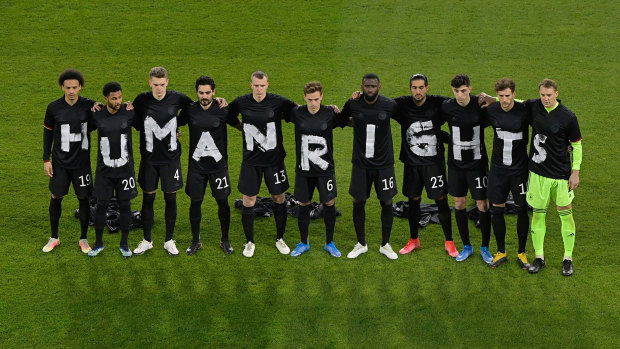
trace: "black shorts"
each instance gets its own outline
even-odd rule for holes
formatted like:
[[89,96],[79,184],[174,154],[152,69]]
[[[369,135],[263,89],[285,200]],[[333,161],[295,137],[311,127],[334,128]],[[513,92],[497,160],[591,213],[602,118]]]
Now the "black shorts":
[[119,178],[112,178],[98,174],[95,181],[94,193],[97,200],[108,200],[115,196],[119,200],[130,200],[136,197],[138,193],[135,178],[135,174],[131,174],[130,176]]
[[489,173],[487,193],[490,203],[499,204],[505,203],[509,192],[512,192],[516,206],[525,207],[526,203],[526,198],[528,178],[528,173],[527,169],[521,173],[511,174],[507,174],[503,172],[495,170],[492,167]]
[[91,168],[67,169],[60,166],[53,166],[53,176],[49,182],[49,189],[52,194],[57,197],[62,197],[67,194],[71,183],[73,184],[74,191],[77,197],[84,198],[90,196],[92,189],[92,175]]
[[269,167],[262,167],[244,164],[243,161],[241,165],[238,185],[238,189],[243,195],[250,196],[256,196],[259,192],[263,176],[269,192],[269,193],[273,195],[283,194],[289,187],[289,183],[284,162],[283,160],[280,165]]
[[471,195],[474,200],[485,200],[487,196],[488,169],[486,163],[477,167],[470,169],[461,169],[448,166],[448,190],[450,195],[454,197],[463,197],[467,196],[468,189],[470,191]]
[[405,164],[403,174],[403,188],[402,193],[408,198],[420,197],[424,188],[425,188],[429,199],[436,200],[447,194],[447,182],[445,165],[437,165],[415,166]]
[[175,192],[183,187],[183,179],[180,159],[173,160],[167,164],[159,165],[155,165],[151,164],[147,161],[141,161],[138,178],[139,185],[144,192],[151,192],[157,190],[160,177],[161,179],[161,189],[165,192]]
[[207,183],[210,185],[212,197],[216,199],[227,199],[231,192],[231,189],[229,173],[227,168],[221,169],[220,171],[211,173],[204,173],[190,165],[188,168],[187,181],[185,189],[186,194],[190,197],[191,201],[202,201],[205,194]]
[[357,201],[363,201],[369,198],[372,184],[374,183],[376,195],[380,201],[387,201],[392,199],[397,193],[397,186],[395,178],[395,172],[393,166],[377,169],[371,169],[362,167],[354,164],[352,168],[350,185],[349,190],[349,194]]
[[324,176],[308,176],[297,174],[295,181],[294,197],[301,203],[311,202],[315,187],[319,194],[320,203],[326,203],[337,197],[337,191],[335,174]]

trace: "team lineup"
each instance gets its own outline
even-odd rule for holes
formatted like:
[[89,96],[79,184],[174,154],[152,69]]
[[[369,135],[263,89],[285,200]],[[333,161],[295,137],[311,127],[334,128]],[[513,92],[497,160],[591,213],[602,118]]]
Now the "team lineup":
[[[342,108],[322,105],[323,87],[316,80],[303,86],[304,106],[282,96],[268,92],[268,75],[258,70],[251,75],[251,92],[230,102],[215,96],[216,83],[208,76],[200,76],[195,82],[196,100],[168,88],[168,71],[158,66],[149,71],[150,91],[139,94],[131,103],[123,103],[122,85],[111,81],[103,87],[105,105],[79,95],[85,79],[78,70],[65,70],[57,80],[65,95],[49,104],[44,119],[43,160],[51,194],[49,209],[51,236],[42,251],[50,252],[60,243],[58,231],[63,199],[72,184],[79,203],[80,238],[79,247],[92,258],[104,250],[103,233],[109,199],[116,198],[119,204],[121,236],[120,253],[125,257],[142,254],[153,248],[152,230],[156,192],[161,182],[165,206],[165,248],[170,255],[179,255],[174,236],[177,213],[176,192],[184,187],[178,127],[188,126],[190,141],[185,191],[191,201],[189,212],[192,240],[185,253],[192,256],[201,248],[200,231],[202,204],[208,184],[218,207],[222,250],[229,255],[234,251],[229,241],[231,184],[228,165],[227,125],[242,131],[243,149],[238,185],[242,198],[241,223],[247,241],[241,254],[249,258],[255,254],[254,207],[262,182],[266,185],[274,203],[276,234],[275,246],[280,253],[298,256],[310,250],[308,238],[311,202],[315,188],[324,207],[325,251],[336,258],[342,255],[334,243],[337,189],[333,152],[333,128],[353,127],[352,167],[349,193],[353,199],[352,215],[357,242],[346,257],[355,258],[368,251],[365,231],[366,203],[373,185],[380,204],[381,240],[379,252],[391,260],[399,257],[389,244],[393,222],[392,199],[397,193],[390,119],[401,124],[400,160],[404,165],[402,192],[408,199],[410,238],[398,254],[407,254],[420,247],[418,227],[422,190],[436,203],[447,254],[460,263],[475,254],[469,235],[466,207],[468,191],[477,204],[482,239],[479,255],[493,269],[507,261],[504,207],[510,192],[517,207],[516,231],[518,239],[517,264],[533,274],[546,266],[543,246],[546,229],[545,218],[551,197],[556,204],[564,245],[562,275],[572,276],[575,229],[571,205],[579,180],[582,153],[580,128],[575,115],[558,100],[558,85],[546,78],[538,85],[540,99],[516,100],[515,82],[504,78],[495,83],[496,98],[485,94],[473,95],[468,75],[458,74],[451,80],[453,98],[428,94],[428,77],[417,73],[408,80],[411,94],[391,99],[380,94],[380,77],[371,73],[362,77],[361,92],[355,92]],[[300,241],[291,252],[284,239],[287,221],[285,193],[289,186],[281,121],[294,123],[296,161],[294,195],[299,202],[298,219]],[[133,252],[128,245],[132,199],[138,195],[137,185],[142,189],[143,238]],[[96,241],[91,249],[87,238],[89,215],[88,197],[92,195],[98,200],[95,216]],[[96,129],[99,148],[93,187],[90,154],[90,133]],[[140,133],[140,162],[136,181],[132,142],[132,127]],[[459,253],[452,237],[452,217],[447,195],[454,199],[454,216],[463,247]],[[488,125],[494,132],[490,166],[483,132]],[[529,229],[536,257],[530,265],[526,253]],[[489,247],[492,229],[497,243],[497,252],[492,256]],[[526,205],[533,207],[531,226]],[[449,134],[440,129],[447,123]],[[527,154],[530,126],[532,133]],[[448,146],[446,163],[444,143]]]

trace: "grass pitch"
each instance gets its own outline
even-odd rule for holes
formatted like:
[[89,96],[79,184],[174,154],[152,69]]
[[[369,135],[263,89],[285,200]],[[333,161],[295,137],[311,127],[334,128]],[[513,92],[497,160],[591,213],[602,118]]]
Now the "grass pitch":
[[[618,264],[614,249],[618,244],[618,126],[615,102],[618,76],[619,5],[612,1],[520,1],[516,3],[379,1],[375,2],[316,1],[300,2],[256,1],[185,2],[70,1],[61,3],[4,1],[0,4],[1,81],[0,116],[4,123],[0,133],[0,264],[3,277],[0,302],[0,347],[292,347],[468,347],[489,346],[522,347],[619,347],[620,301]],[[41,165],[41,125],[47,103],[63,94],[56,83],[58,74],[67,67],[79,68],[87,77],[82,95],[101,100],[101,88],[106,81],[119,80],[127,100],[148,89],[148,69],[159,64],[170,71],[170,87],[194,97],[193,83],[200,74],[212,75],[217,83],[217,95],[231,100],[249,90],[249,75],[260,68],[270,75],[270,90],[302,103],[302,86],[310,80],[319,80],[326,86],[324,103],[342,106],[367,71],[381,76],[382,94],[393,97],[408,94],[408,78],[416,71],[429,75],[430,93],[450,95],[449,81],[457,72],[469,73],[475,91],[491,92],[496,79],[506,76],[517,81],[517,98],[537,97],[537,82],[548,76],[560,84],[560,99],[578,115],[584,140],[584,160],[574,208],[577,231],[574,277],[560,276],[563,249],[557,216],[550,210],[546,243],[547,268],[534,277],[517,268],[515,220],[508,217],[507,249],[511,261],[496,270],[488,269],[477,255],[458,265],[443,252],[443,238],[439,225],[421,231],[422,249],[392,262],[379,255],[380,227],[378,202],[372,197],[367,206],[368,253],[355,260],[330,258],[323,250],[323,224],[317,220],[310,225],[311,251],[298,258],[278,254],[273,245],[274,220],[256,219],[257,251],[251,260],[241,255],[244,240],[238,210],[232,213],[231,238],[236,253],[225,257],[217,246],[219,232],[214,201],[206,194],[202,235],[205,248],[193,257],[169,258],[163,249],[163,198],[157,194],[154,233],[155,250],[124,261],[117,252],[118,235],[105,235],[106,252],[91,260],[78,252],[77,221],[71,216],[78,202],[71,193],[64,201],[60,229],[61,245],[49,255],[39,251],[49,236],[47,180]],[[337,206],[343,213],[336,224],[336,245],[346,254],[355,242],[348,192],[352,129],[335,130],[337,179],[340,190]],[[189,199],[180,192],[176,239],[181,250],[191,241],[188,217]],[[241,154],[241,138],[236,130],[230,130],[229,148],[231,176],[235,189]],[[398,250],[408,239],[407,221],[395,219],[391,244]],[[284,125],[288,171],[294,177],[294,128]],[[286,238],[290,246],[299,239],[295,219],[289,219]],[[397,123],[392,124],[396,155],[400,141]],[[188,139],[186,131],[181,138],[186,169]],[[142,236],[138,229],[129,236],[133,248]],[[402,186],[402,164],[396,164],[398,187]],[[472,225],[472,244],[479,245],[480,237]],[[140,209],[141,196],[133,201],[133,209]],[[461,247],[454,223],[456,246]],[[231,200],[241,196],[234,188]]]

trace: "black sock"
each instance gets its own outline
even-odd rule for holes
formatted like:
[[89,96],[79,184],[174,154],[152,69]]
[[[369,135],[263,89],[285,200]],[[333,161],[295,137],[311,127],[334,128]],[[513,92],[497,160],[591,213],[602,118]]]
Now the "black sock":
[[49,212],[51,231],[51,237],[58,239],[58,231],[59,221],[62,211],[62,198],[51,198],[49,206]]
[[132,218],[131,217],[131,204],[129,200],[119,200],[119,216],[120,214],[119,220],[121,232],[121,236],[120,247],[125,249],[129,249],[128,246],[128,238],[130,230],[130,226]]
[[353,216],[354,226],[358,242],[363,246],[367,245],[366,244],[365,235],[365,201],[360,202],[353,202]]
[[438,207],[438,213],[439,219],[444,235],[446,241],[453,241],[452,233],[452,229],[451,212],[446,198],[435,201]]
[[78,198],[79,204],[79,217],[81,232],[80,239],[87,239],[88,228],[90,216],[90,207],[88,198]]
[[192,234],[192,243],[196,243],[200,242],[200,225],[202,216],[201,209],[202,201],[191,201],[189,212],[189,217]]
[[274,216],[276,224],[276,230],[277,234],[276,239],[283,239],[286,227],[287,217],[286,207],[286,203],[279,204],[274,202]]
[[165,207],[165,220],[166,230],[165,241],[169,241],[169,240],[173,239],[174,232],[177,214],[176,192],[174,193],[164,193]]
[[492,217],[492,223],[494,235],[496,239],[498,252],[505,253],[505,244],[506,226],[504,212],[505,211],[504,207],[492,206],[491,205],[490,209]]
[[310,219],[310,206],[301,206],[301,204],[298,208],[298,225],[300,233],[301,241],[302,243],[307,244],[308,242],[308,234]]
[[469,238],[468,221],[466,209],[455,209],[455,218],[459,232],[463,245],[472,245]]
[[393,223],[393,215],[392,204],[391,200],[387,202],[381,202],[381,212],[382,234],[382,241],[381,246],[383,246],[389,242]]
[[249,207],[243,206],[242,209],[242,224],[244,231],[245,237],[248,242],[254,242],[254,216],[255,218],[254,210],[254,206]]
[[421,199],[413,200],[415,199],[408,199],[409,209],[409,215],[408,219],[410,231],[410,239],[417,239],[419,236],[419,230],[418,230],[420,218],[420,207]]
[[528,236],[529,222],[529,218],[528,213],[526,207],[517,207],[517,223],[518,245],[518,253],[524,253],[526,248],[526,244]]
[[147,193],[143,193],[143,200],[141,212],[143,220],[143,225],[144,239],[147,241],[152,242],[152,228],[154,216],[153,210],[153,206],[156,194],[154,193],[149,194]]
[[332,242],[334,238],[335,223],[336,219],[336,214],[335,205],[330,206],[324,205],[324,210],[323,212],[324,216],[324,220],[326,231],[326,243],[328,244]]
[[108,200],[98,200],[95,218],[95,227],[96,239],[94,247],[99,247],[103,246],[103,242],[102,238],[104,229],[106,225],[107,216]]
[[489,245],[491,234],[491,221],[490,214],[488,211],[484,212],[480,211],[480,227],[482,236],[482,240],[481,247],[489,247]]
[[218,217],[220,222],[221,234],[221,241],[229,241],[230,215],[230,207],[228,203],[227,199],[220,199],[216,200],[218,207]]

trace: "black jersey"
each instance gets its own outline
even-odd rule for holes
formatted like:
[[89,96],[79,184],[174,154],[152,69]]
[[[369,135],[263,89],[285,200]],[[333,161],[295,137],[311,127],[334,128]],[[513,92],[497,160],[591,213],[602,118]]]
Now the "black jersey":
[[505,172],[514,173],[521,172],[527,169],[527,149],[529,134],[529,125],[531,121],[531,114],[525,104],[515,101],[513,108],[507,112],[503,110],[500,103],[494,103],[486,109],[486,115],[489,123],[493,128],[494,133],[493,148],[491,159],[491,167]]
[[227,145],[227,131],[226,127],[228,108],[220,108],[217,102],[213,101],[207,110],[203,109],[198,100],[187,108],[183,109],[178,120],[180,125],[188,125],[190,135],[189,160],[189,165],[197,169],[203,173],[215,173],[227,168],[228,164]]
[[470,95],[470,101],[466,107],[460,106],[454,98],[448,99],[442,103],[442,118],[447,122],[450,129],[451,141],[449,144],[448,159],[448,166],[452,166],[463,169],[470,169],[478,166],[482,163],[485,167],[488,163],[488,157],[486,151],[484,139],[484,117],[482,108],[479,107],[477,96]]
[[95,102],[90,99],[79,96],[78,99],[74,105],[68,105],[64,96],[48,104],[44,120],[44,127],[52,132],[51,143],[44,138],[43,161],[49,160],[51,154],[54,165],[63,167],[68,169],[85,168],[90,168],[90,135],[87,124],[91,109]]
[[531,171],[545,177],[557,179],[569,179],[572,165],[568,148],[571,142],[576,142],[582,139],[577,118],[573,112],[560,103],[555,109],[548,113],[539,98],[525,102],[533,117],[529,167]]
[[140,146],[141,158],[152,164],[165,164],[180,157],[181,153],[181,147],[177,137],[177,115],[180,110],[186,107],[193,101],[184,94],[169,89],[162,100],[158,100],[154,97],[152,92],[145,92],[138,95],[133,102],[137,117],[137,122],[136,126],[140,131]]
[[243,128],[242,132],[243,144],[243,162],[249,165],[263,167],[273,166],[282,162],[286,155],[283,144],[281,121],[297,104],[282,96],[276,94],[268,93],[262,101],[258,102],[254,99],[252,94],[248,94],[237,97],[229,106],[229,124],[237,124],[237,115],[241,114]]
[[379,95],[374,104],[367,104],[363,98],[358,100],[350,99],[345,103],[342,113],[345,117],[353,119],[354,125],[354,130],[352,159],[352,163],[365,168],[384,168],[393,165],[394,161],[390,119],[396,115],[397,109],[396,103],[392,99]]
[[310,113],[307,106],[303,105],[293,109],[289,117],[289,121],[295,124],[296,156],[296,173],[300,175],[311,176],[324,176],[334,174],[333,143],[333,129],[336,127],[345,127],[349,120],[341,114],[336,114],[332,108],[321,105],[317,113],[313,114]]
[[120,109],[114,114],[110,114],[106,106],[103,106],[101,110],[92,114],[89,120],[89,129],[97,129],[98,147],[96,175],[102,175],[112,178],[122,178],[131,176],[135,173],[134,166],[132,134],[132,128],[136,119],[135,110],[128,111],[123,104]]
[[441,106],[444,101],[448,99],[447,97],[432,95],[427,95],[424,103],[420,106],[416,105],[411,95],[394,98],[394,100],[398,106],[397,113],[394,118],[401,126],[401,138],[400,161],[408,165],[421,166],[439,164],[443,165],[445,163],[444,156],[444,147],[438,135],[441,130],[441,126],[444,122],[441,117]]

